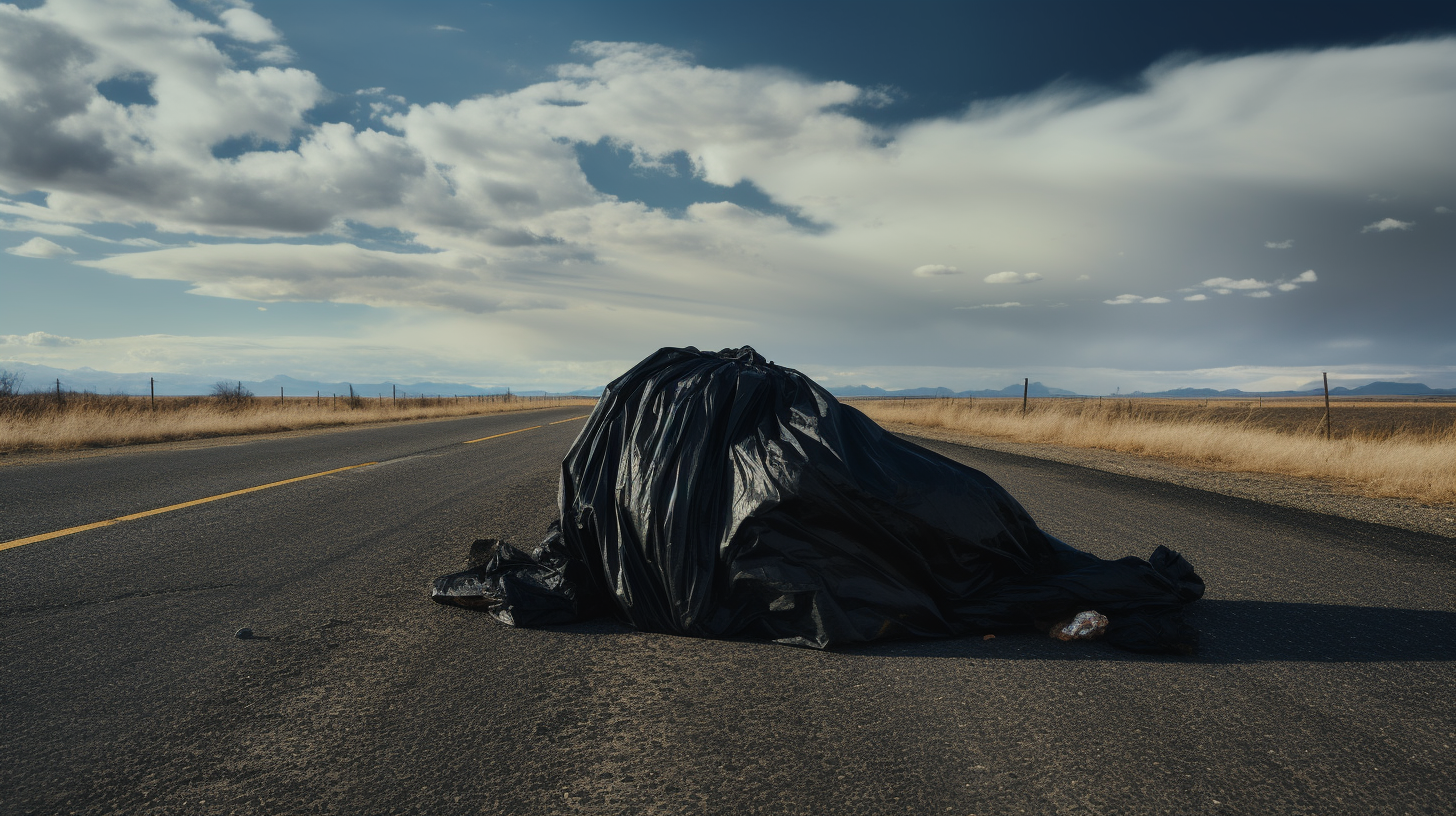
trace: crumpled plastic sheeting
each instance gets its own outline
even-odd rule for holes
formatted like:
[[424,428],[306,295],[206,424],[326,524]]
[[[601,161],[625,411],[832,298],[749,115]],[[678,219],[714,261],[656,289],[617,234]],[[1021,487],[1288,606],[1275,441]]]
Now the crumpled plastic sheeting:
[[531,553],[502,542],[483,565],[436,580],[433,597],[444,603],[485,608],[503,623],[526,627],[565,623],[607,613],[642,630],[708,638],[753,637],[814,648],[889,638],[940,637],[1038,627],[1092,608],[1110,618],[1104,640],[1133,650],[1192,652],[1198,634],[1182,621],[1182,607],[1202,596],[1204,584],[1185,558],[1160,545],[1147,561],[1130,557],[1109,562],[1082,552],[1041,531],[1017,501],[985,474],[890,434],[797,371],[775,365],[748,347],[734,350],[661,349],[610,384],[563,462],[559,496],[560,519]]

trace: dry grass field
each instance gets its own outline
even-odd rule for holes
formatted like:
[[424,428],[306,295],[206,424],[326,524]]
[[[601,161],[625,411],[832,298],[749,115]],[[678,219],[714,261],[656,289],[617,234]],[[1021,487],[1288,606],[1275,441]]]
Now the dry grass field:
[[1332,403],[1331,439],[1325,439],[1323,401],[1306,399],[1174,400],[1108,398],[1032,400],[1024,416],[1020,399],[856,400],[852,404],[879,422],[908,424],[1012,441],[1109,450],[1156,457],[1175,463],[1213,470],[1276,474],[1324,480],[1361,495],[1404,498],[1430,504],[1456,502],[1456,401],[1339,400]]
[[340,426],[509,412],[567,405],[594,406],[595,399],[515,396],[398,398],[280,398],[158,397],[154,403],[147,397],[74,393],[67,394],[41,393],[0,397],[0,452],[69,450]]
[[[1141,416],[1153,419],[1223,423],[1263,428],[1296,435],[1323,435],[1325,407],[1321,398],[1270,398],[1261,400],[1243,399],[1211,399],[1207,401],[1155,399],[1120,400],[1133,405]],[[1456,399],[1414,401],[1365,399],[1331,400],[1332,438],[1388,438],[1396,436],[1442,436],[1450,433],[1456,425]],[[1000,400],[1001,410],[1020,411],[1020,400]],[[1043,404],[1035,400],[1028,403],[1034,411]],[[1107,404],[1116,400],[1082,400]]]

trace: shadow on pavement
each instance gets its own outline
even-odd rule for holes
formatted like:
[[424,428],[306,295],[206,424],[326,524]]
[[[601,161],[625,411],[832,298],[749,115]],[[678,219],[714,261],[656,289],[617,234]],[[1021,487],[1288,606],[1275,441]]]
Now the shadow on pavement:
[[[1002,634],[989,641],[977,636],[942,640],[894,641],[831,650],[846,656],[1115,661],[1197,663],[1249,663],[1273,661],[1316,662],[1395,662],[1456,660],[1456,612],[1286,602],[1203,599],[1189,606],[1186,619],[1202,632],[1200,652],[1191,657],[1129,653],[1100,643],[1063,643],[1031,632]],[[634,630],[604,619],[551,629],[558,632],[611,637]]]
[[1050,660],[1057,659],[1215,663],[1248,663],[1272,661],[1315,662],[1392,662],[1456,660],[1456,612],[1286,602],[1203,599],[1189,606],[1185,619],[1201,632],[1200,651],[1192,657],[1132,654],[1100,643],[1061,643],[1034,633],[1001,635],[989,642],[976,637],[950,640],[885,643],[852,650],[866,655],[961,657]]
[[1202,631],[1204,646],[1199,660],[1217,662],[1293,661],[1324,662],[1456,661],[1456,612],[1304,603],[1236,600],[1202,600],[1190,606],[1186,619]]

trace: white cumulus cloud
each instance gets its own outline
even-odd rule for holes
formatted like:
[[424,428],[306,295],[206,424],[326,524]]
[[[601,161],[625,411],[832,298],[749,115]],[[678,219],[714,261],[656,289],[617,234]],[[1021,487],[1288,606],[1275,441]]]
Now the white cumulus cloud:
[[255,44],[268,43],[280,40],[280,35],[270,21],[248,8],[235,7],[223,11],[219,16],[225,26],[228,35],[236,39]]
[[1300,288],[1300,284],[1316,282],[1318,278],[1314,270],[1307,270],[1291,280],[1280,282],[1277,287],[1281,291],[1289,292]]
[[42,235],[89,238],[93,240],[106,241],[106,239],[91,235],[79,227],[73,225],[48,221],[40,221],[24,218],[0,219],[0,230],[19,232],[25,232],[38,233]]
[[10,254],[25,257],[47,259],[68,255],[76,254],[73,250],[38,236],[16,246],[7,248],[5,251]]
[[968,306],[959,306],[954,308],[958,310],[972,310],[992,308],[1011,308],[1024,306],[1019,302],[1005,302],[1003,303],[974,305]]
[[1414,226],[1414,222],[1408,222],[1389,217],[1368,225],[1362,228],[1361,232],[1383,232],[1393,230],[1409,230]]
[[1186,301],[1203,301],[1207,299],[1207,295],[1201,293],[1184,297],[1183,299]]
[[1158,304],[1171,302],[1166,298],[1157,296],[1151,297],[1144,297],[1133,294],[1123,294],[1111,299],[1105,300],[1102,302],[1112,305],[1123,305],[1141,303]]
[[911,271],[913,275],[919,277],[930,277],[961,274],[961,272],[957,267],[937,264],[930,264],[917,267]]
[[1293,247],[1294,243],[1293,238],[1281,241],[1266,241],[1264,246],[1269,249],[1289,249]]
[[351,245],[248,244],[203,244],[112,256],[80,264],[135,278],[176,280],[192,282],[194,294],[258,301],[335,301],[377,306],[411,306],[481,313],[524,308],[551,308],[554,298],[517,290],[508,280],[500,280],[486,260],[459,252],[405,253],[366,249]]
[[40,331],[22,335],[0,335],[0,345],[6,345],[40,347],[50,347],[71,346],[81,344],[83,341],[77,339]]
[[1003,271],[988,275],[984,278],[984,282],[994,284],[1025,284],[1043,280],[1043,275],[1034,272],[1028,273],[1021,273],[1013,271]]
[[[1220,277],[1204,280],[1201,285],[1221,295],[1231,294],[1235,291],[1241,291],[1250,296],[1261,298],[1271,296],[1270,288],[1285,292],[1295,291],[1302,284],[1315,282],[1318,278],[1314,270],[1308,270],[1291,279],[1268,282],[1250,278],[1236,280],[1228,277]],[[1205,299],[1201,295],[1184,300]]]
[[1251,278],[1237,280],[1226,277],[1218,277],[1202,281],[1202,286],[1223,290],[1243,290],[1266,289],[1272,284]]

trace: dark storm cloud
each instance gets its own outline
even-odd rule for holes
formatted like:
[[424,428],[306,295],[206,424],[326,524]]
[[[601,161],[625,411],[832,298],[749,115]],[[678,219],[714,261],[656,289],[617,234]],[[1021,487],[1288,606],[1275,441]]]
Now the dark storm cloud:
[[59,26],[35,20],[13,6],[0,6],[0,28],[6,32],[0,39],[0,74],[7,79],[0,91],[0,171],[11,178],[10,187],[20,192],[78,173],[103,174],[115,164],[115,158],[107,146],[104,132],[97,131],[76,133],[61,126],[66,119],[83,114],[95,95],[93,85],[75,80],[81,67],[95,61],[91,48]]

